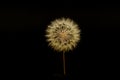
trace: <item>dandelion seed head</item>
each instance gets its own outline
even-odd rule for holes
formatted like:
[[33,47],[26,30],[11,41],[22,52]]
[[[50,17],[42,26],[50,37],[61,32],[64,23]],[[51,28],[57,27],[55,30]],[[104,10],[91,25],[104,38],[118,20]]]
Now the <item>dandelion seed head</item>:
[[74,50],[72,49],[75,48],[80,39],[80,29],[79,29],[77,24],[72,20],[68,18],[67,19],[63,18],[59,18],[61,19],[57,19],[54,21],[52,21],[50,25],[49,24],[46,30],[46,35],[45,35],[47,39],[47,42],[49,42],[49,46],[50,46],[55,50],[61,52],[65,52],[70,50]]

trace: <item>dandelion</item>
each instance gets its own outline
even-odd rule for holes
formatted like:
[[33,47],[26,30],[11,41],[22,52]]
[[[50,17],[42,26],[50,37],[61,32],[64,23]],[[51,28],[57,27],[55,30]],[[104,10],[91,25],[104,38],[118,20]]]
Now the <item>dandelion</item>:
[[[74,49],[77,45],[77,44],[80,40],[80,29],[79,29],[77,24],[72,20],[68,18],[59,18],[61,19],[57,19],[51,22],[50,26],[49,24],[46,30],[46,35],[45,35],[47,39],[48,44],[49,42],[49,46],[50,46],[55,50],[59,52],[63,52],[64,53]],[[65,64],[65,59],[63,54],[64,66]],[[65,70],[64,73],[65,75]]]
[[67,19],[63,18],[61,19],[57,19],[50,24],[47,29],[46,32],[47,41],[49,42],[49,46],[50,46],[55,50],[61,52],[66,52],[70,50],[74,50],[72,49],[75,48],[80,39],[80,31],[77,24],[70,19],[68,17]]

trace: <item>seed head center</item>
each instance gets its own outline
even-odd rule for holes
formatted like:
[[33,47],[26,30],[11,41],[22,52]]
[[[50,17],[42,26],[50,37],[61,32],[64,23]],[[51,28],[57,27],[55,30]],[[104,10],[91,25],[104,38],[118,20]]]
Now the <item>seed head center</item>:
[[59,33],[59,36],[62,37],[60,38],[64,40],[67,39],[67,32],[65,31],[63,31]]

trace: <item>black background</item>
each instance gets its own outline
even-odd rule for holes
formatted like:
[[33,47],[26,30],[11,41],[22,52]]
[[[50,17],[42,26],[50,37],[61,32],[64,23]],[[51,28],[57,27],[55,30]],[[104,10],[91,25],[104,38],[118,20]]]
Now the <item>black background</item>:
[[66,53],[66,66],[67,78],[71,80],[79,80],[92,79],[96,80],[97,79],[103,79],[114,78],[118,75],[117,73],[118,61],[119,48],[120,20],[120,5],[118,4],[86,4],[71,2],[68,5],[68,2],[61,2],[61,4],[40,4],[1,4],[0,7],[0,52],[1,66],[2,66],[1,70],[3,75],[5,75],[4,79],[5,78],[26,79],[40,79],[44,78],[43,80],[48,79],[46,80],[51,80],[56,75],[61,76],[59,75],[63,75],[62,62],[62,54],[57,52],[56,52],[49,47],[45,37],[44,38],[45,32],[45,30],[50,23],[52,21],[58,18],[64,17],[73,19],[79,26],[81,30],[81,40],[78,45],[76,49],[75,49],[71,52]]

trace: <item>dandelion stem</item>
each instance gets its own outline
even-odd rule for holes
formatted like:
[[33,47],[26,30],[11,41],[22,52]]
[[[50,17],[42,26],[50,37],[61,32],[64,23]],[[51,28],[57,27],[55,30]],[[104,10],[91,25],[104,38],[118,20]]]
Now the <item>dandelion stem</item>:
[[63,65],[64,75],[66,75],[65,63],[65,53],[63,53]]

